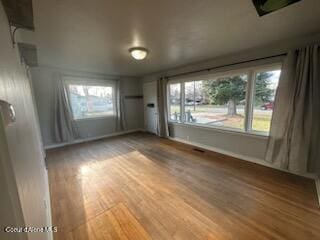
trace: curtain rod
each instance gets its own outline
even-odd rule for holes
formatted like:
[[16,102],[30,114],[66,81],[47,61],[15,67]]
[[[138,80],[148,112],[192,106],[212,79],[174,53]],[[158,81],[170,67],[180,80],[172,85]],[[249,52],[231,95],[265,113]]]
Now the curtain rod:
[[192,71],[182,73],[171,75],[164,77],[164,78],[168,79],[191,74],[198,73],[206,71],[210,71],[221,68],[226,67],[237,65],[241,64],[248,63],[256,61],[268,59],[278,57],[285,56],[288,54],[286,53],[282,53],[284,54],[273,55],[271,56],[258,58],[244,61],[228,64],[218,66],[209,68]]

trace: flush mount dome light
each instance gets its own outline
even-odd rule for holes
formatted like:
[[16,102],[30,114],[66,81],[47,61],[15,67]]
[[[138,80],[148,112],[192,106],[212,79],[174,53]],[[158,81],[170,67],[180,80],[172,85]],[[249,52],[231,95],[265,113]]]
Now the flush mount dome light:
[[129,51],[134,59],[138,60],[142,60],[145,59],[148,53],[148,50],[145,48],[140,47],[137,47],[129,49]]

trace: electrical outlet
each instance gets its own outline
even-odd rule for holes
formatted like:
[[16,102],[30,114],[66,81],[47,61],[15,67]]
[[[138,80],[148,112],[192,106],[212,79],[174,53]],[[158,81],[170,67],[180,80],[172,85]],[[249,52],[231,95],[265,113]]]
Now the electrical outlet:
[[187,136],[187,140],[189,141],[189,136]]

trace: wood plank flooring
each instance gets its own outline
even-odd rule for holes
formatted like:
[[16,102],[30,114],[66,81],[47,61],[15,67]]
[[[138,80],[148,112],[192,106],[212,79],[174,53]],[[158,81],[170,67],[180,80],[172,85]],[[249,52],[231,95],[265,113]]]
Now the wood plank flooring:
[[109,239],[141,240],[146,239],[180,239],[184,240],[203,239],[246,239],[290,239],[305,240],[320,239],[320,211],[318,207],[314,181],[289,174],[219,154],[207,152],[203,153],[196,152],[189,146],[143,133],[136,133],[123,136],[56,149],[48,152],[48,165],[53,225],[58,226],[58,232],[54,234],[55,240],[65,239],[70,240],[88,239],[92,240]]

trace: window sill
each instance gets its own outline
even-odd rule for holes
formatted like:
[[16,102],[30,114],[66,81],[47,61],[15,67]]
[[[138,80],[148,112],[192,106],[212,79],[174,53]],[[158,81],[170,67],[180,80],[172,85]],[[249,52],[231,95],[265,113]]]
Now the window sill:
[[250,132],[246,132],[242,130],[235,129],[229,128],[220,127],[216,126],[207,126],[199,124],[196,124],[176,122],[171,121],[167,124],[172,125],[178,125],[187,127],[192,128],[198,128],[208,130],[212,130],[226,133],[233,134],[237,134],[245,136],[253,137],[262,139],[267,140],[269,137],[270,136],[266,133],[254,131]]
[[107,115],[103,116],[97,117],[91,117],[78,119],[74,119],[72,120],[76,122],[89,121],[100,120],[105,119],[116,118],[116,115]]

